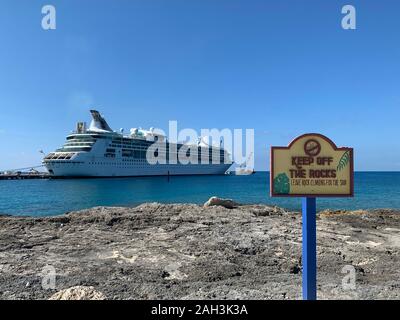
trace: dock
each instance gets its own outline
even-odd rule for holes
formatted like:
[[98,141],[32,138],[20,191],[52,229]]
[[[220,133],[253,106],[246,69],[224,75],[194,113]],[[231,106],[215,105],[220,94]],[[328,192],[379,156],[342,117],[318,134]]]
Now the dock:
[[47,179],[51,178],[50,174],[49,173],[41,172],[39,173],[14,173],[0,174],[0,180],[17,180],[36,179]]

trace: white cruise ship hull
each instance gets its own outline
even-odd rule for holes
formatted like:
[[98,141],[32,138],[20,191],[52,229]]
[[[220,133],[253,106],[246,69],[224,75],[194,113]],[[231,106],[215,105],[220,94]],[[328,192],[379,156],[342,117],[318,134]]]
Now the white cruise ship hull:
[[172,164],[157,164],[153,165],[149,164],[123,164],[119,165],[114,162],[94,164],[88,165],[84,163],[72,163],[65,162],[61,163],[47,163],[46,166],[50,173],[55,177],[130,177],[145,176],[190,175],[222,175],[228,170],[231,164],[189,164],[185,165],[179,164],[174,165]]

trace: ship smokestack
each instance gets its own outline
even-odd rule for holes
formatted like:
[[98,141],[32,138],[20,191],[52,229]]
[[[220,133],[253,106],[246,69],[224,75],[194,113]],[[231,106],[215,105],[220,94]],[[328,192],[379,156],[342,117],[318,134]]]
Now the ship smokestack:
[[112,130],[109,126],[106,121],[100,114],[97,110],[90,110],[90,112],[92,116],[92,121],[90,125],[90,130],[96,131],[97,130],[102,130],[112,132]]

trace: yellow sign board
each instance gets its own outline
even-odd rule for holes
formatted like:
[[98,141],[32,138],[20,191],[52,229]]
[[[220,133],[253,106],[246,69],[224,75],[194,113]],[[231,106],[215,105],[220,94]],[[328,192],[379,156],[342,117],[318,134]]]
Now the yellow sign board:
[[328,138],[320,134],[306,134],[296,138],[290,143],[288,147],[271,147],[271,160],[270,183],[271,197],[352,197],[354,193],[353,170],[353,149],[344,147],[339,148]]

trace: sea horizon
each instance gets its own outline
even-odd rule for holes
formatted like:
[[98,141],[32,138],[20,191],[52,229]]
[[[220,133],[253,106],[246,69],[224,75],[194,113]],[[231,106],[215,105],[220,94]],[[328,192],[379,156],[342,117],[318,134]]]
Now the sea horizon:
[[[131,207],[150,202],[156,202],[168,204],[174,203],[187,204],[185,203],[204,204],[211,196],[232,199],[242,204],[259,204],[277,206],[290,210],[301,211],[301,198],[271,198],[269,192],[269,171],[259,171],[252,175],[244,176],[227,175],[211,176],[173,176],[143,177],[80,179],[19,180],[6,180],[0,181],[0,213],[21,216],[48,216],[64,214],[71,211],[77,211],[99,206],[108,206]],[[400,171],[355,171],[355,196],[348,198],[317,198],[318,210],[337,210],[380,209],[385,208],[400,209]]]

